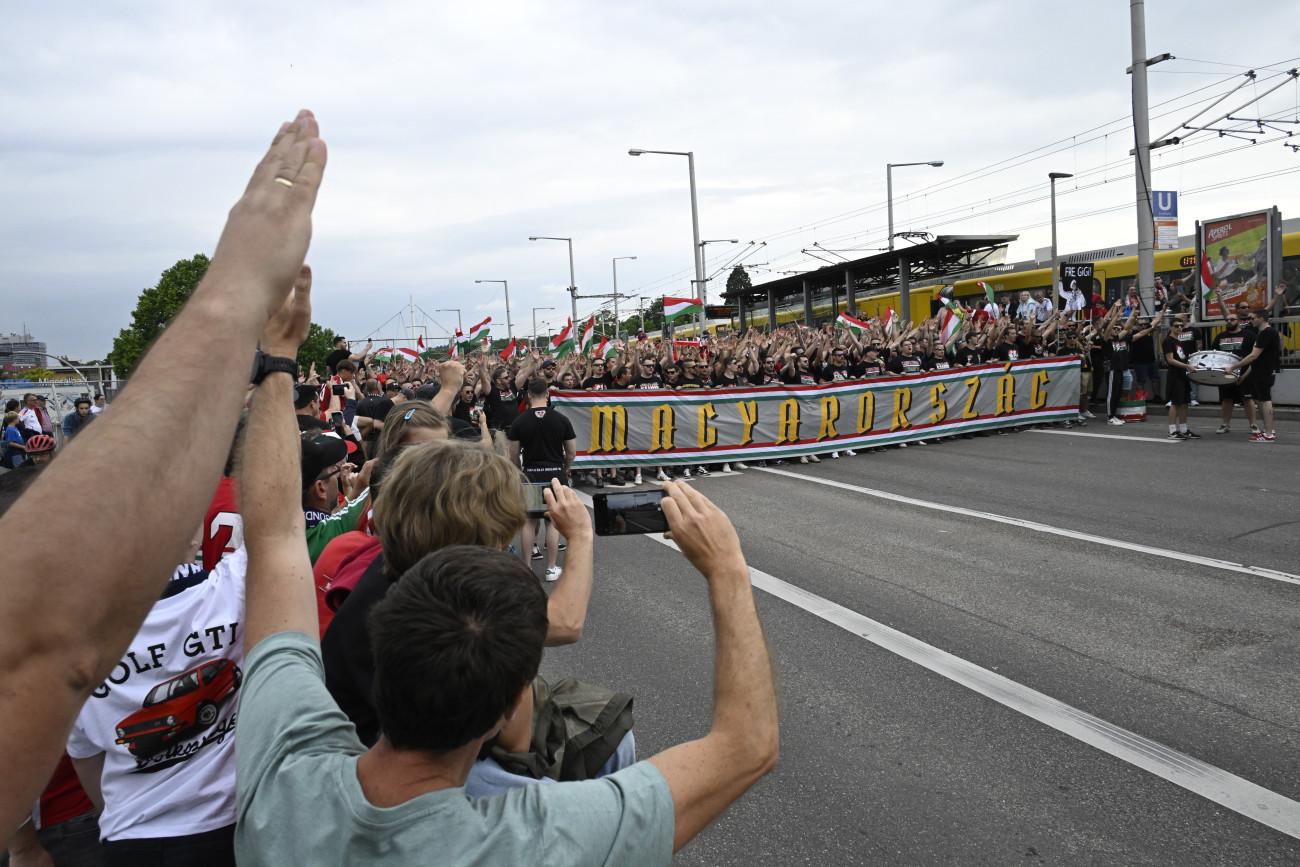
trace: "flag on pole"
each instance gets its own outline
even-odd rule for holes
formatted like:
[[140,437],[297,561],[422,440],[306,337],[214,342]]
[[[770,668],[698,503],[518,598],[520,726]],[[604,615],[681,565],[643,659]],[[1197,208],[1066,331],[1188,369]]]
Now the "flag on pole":
[[426,345],[422,334],[417,337],[417,350],[421,352],[426,349]]
[[691,315],[701,312],[703,308],[702,300],[695,298],[680,298],[664,296],[663,300],[665,320],[684,315]]
[[892,307],[891,306],[888,310],[884,325],[886,332],[889,333],[896,331],[898,327],[898,320]]
[[599,345],[596,351],[596,357],[607,359],[617,353],[617,349],[607,337],[602,337]]
[[594,343],[594,316],[592,316],[584,327],[582,333],[580,343],[580,353],[586,356]]
[[984,291],[986,298],[989,304],[994,304],[994,290],[984,282],[980,281],[975,284]]
[[847,313],[841,313],[836,320],[837,325],[846,328],[855,336],[860,336],[863,332],[869,328],[867,323],[849,316]]
[[419,353],[414,349],[403,347],[399,347],[396,351],[401,353],[406,356],[411,360],[416,360],[420,358]]
[[512,338],[499,354],[499,357],[504,361],[508,361],[510,357],[512,357],[518,345],[516,339]]
[[492,321],[490,316],[481,322],[473,326],[469,329],[468,336],[469,340],[480,340],[488,337],[490,330],[488,327]]
[[562,358],[574,352],[574,340],[572,334],[572,323],[571,318],[567,320],[565,328],[553,338],[550,344],[550,351],[558,358]]
[[1214,280],[1211,269],[1208,255],[1202,255],[1200,274],[1201,292],[1202,298],[1208,300],[1215,294],[1214,284]]
[[372,356],[372,361],[381,364],[389,363],[391,361],[393,349],[390,347],[385,347],[376,351]]

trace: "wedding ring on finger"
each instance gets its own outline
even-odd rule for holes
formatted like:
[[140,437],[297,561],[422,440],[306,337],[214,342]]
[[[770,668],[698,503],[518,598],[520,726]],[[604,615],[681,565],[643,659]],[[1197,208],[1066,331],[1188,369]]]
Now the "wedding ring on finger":
[[288,179],[280,177],[274,178],[274,182],[278,183],[290,188],[294,186],[294,182]]

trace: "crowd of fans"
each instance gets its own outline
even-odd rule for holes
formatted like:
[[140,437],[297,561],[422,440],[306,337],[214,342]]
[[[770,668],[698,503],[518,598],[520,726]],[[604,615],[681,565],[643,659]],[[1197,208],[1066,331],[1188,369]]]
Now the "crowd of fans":
[[[775,765],[779,738],[772,670],[737,535],[724,513],[691,487],[667,485],[663,509],[679,549],[705,579],[716,635],[713,720],[701,737],[637,761],[630,696],[616,687],[538,677],[543,648],[581,639],[595,579],[592,520],[565,478],[572,438],[561,440],[559,466],[535,467],[567,433],[563,425],[522,426],[527,413],[548,415],[546,364],[524,358],[506,378],[478,361],[375,370],[344,346],[320,378],[299,374],[294,359],[310,323],[311,272],[304,262],[326,153],[310,112],[282,127],[228,220],[207,275],[104,414],[83,414],[54,460],[36,460],[45,432],[19,437],[33,459],[0,476],[0,543],[8,553],[5,606],[0,607],[0,704],[7,720],[0,746],[0,837],[10,864],[173,865],[323,863],[664,863]],[[546,518],[569,540],[563,572],[549,587],[511,547],[527,520],[522,466],[549,473],[542,497]],[[502,412],[524,387],[538,398],[509,424],[457,406],[484,400]],[[77,527],[83,545],[63,545],[49,519]],[[87,543],[98,553],[89,571],[80,553]],[[143,452],[140,435],[166,431]]]

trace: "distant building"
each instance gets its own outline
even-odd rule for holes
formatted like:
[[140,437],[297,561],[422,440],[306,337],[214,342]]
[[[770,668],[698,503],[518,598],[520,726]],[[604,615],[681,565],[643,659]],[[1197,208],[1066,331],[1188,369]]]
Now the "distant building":
[[20,368],[29,367],[45,367],[47,346],[46,342],[36,341],[29,333],[11,333],[7,335],[0,335],[0,367],[7,365],[13,365]]

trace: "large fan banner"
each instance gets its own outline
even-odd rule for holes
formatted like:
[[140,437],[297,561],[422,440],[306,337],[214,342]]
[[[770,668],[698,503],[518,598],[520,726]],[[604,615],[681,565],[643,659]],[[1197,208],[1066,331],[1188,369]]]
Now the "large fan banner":
[[551,403],[571,421],[578,439],[574,467],[665,465],[789,458],[847,449],[868,448],[1002,428],[1075,419],[1079,413],[1080,363],[1077,356],[974,366],[933,373],[806,386],[767,386],[729,389],[566,392],[554,393]]

